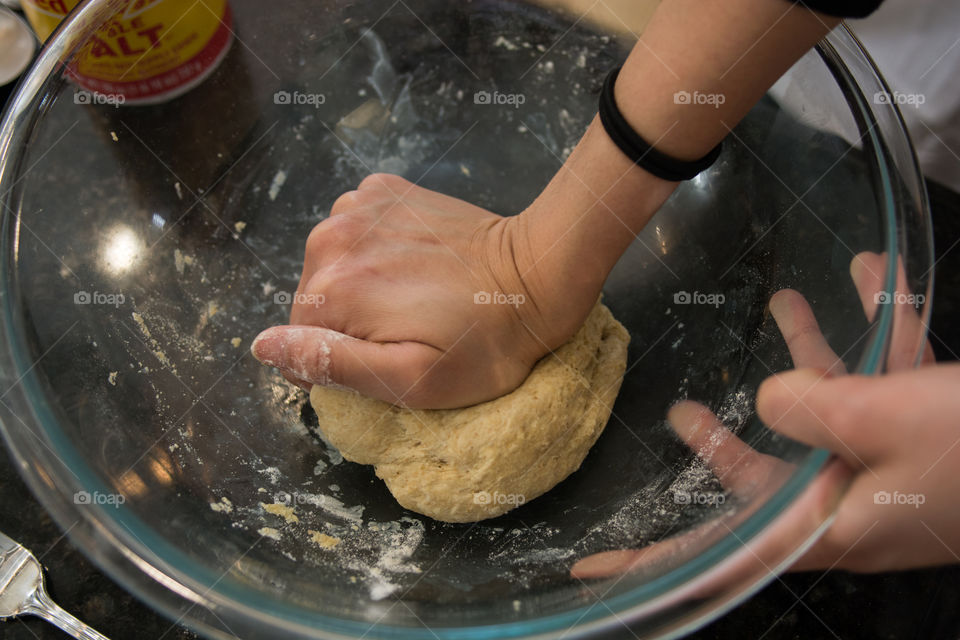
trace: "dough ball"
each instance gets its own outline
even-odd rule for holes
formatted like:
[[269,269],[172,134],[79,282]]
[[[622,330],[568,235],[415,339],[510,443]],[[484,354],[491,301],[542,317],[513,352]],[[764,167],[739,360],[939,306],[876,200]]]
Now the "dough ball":
[[310,398],[323,433],[348,461],[372,465],[399,503],[408,509],[445,522],[470,522],[496,517],[543,494],[576,470],[606,425],[625,372],[629,333],[599,301],[573,339],[539,361],[522,385],[507,395],[471,407],[449,410],[411,410],[398,407],[348,391],[313,386]]

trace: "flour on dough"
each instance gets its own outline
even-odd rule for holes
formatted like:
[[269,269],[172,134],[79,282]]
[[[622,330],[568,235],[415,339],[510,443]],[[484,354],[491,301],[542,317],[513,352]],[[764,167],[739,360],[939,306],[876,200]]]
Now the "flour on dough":
[[521,386],[505,396],[467,408],[448,410],[415,410],[400,408],[347,391],[314,386],[310,397],[324,435],[349,461],[372,465],[399,503],[406,508],[445,522],[470,522],[496,517],[548,491],[578,468],[606,425],[625,372],[629,334],[604,305],[598,303],[573,338],[554,352],[541,359]]

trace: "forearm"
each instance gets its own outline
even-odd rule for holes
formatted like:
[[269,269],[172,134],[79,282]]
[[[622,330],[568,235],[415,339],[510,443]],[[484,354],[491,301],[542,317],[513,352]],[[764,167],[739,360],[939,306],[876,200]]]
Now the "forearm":
[[[647,142],[667,155],[686,160],[701,157],[714,147],[788,68],[839,21],[780,0],[663,0],[625,63],[615,86],[615,102],[632,128]],[[612,142],[596,117],[567,161],[533,205],[524,214],[533,253],[545,269],[568,281],[572,279],[599,286],[623,251],[678,184],[664,181],[633,165]]]

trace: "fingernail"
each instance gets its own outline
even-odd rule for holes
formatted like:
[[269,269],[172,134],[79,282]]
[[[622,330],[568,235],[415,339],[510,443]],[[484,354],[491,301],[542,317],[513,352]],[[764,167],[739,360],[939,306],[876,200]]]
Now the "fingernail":
[[250,347],[251,354],[260,362],[265,365],[277,367],[280,361],[281,353],[281,339],[274,327],[263,331],[255,338]]

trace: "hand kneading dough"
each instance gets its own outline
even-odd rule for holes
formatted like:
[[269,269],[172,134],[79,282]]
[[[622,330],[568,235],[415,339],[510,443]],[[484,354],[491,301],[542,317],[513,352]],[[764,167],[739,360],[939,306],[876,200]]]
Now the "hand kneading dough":
[[495,517],[546,492],[577,469],[606,424],[625,371],[629,334],[604,305],[598,303],[574,337],[555,352],[542,358],[519,388],[500,398],[466,408],[450,410],[408,410],[346,391],[314,386],[310,398],[323,433],[348,461],[373,465],[401,506],[444,522],[470,522]]

